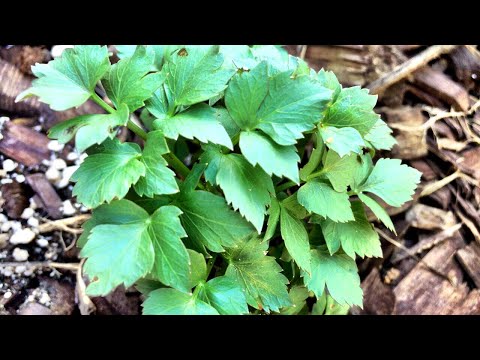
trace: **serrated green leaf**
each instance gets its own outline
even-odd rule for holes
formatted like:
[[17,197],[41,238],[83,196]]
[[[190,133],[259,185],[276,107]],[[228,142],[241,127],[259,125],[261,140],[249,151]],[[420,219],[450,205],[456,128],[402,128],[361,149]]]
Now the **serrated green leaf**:
[[150,292],[146,300],[142,305],[144,315],[220,315],[214,308],[198,298],[189,294],[185,294],[175,289],[165,288],[164,289],[160,289]]
[[112,139],[116,134],[116,128],[119,126],[125,126],[128,121],[129,115],[128,107],[122,104],[117,111],[112,114],[98,114],[82,115],[60,123],[56,125],[49,130],[48,135],[51,139],[58,139],[59,142],[64,144],[68,142],[75,136],[75,142],[77,150],[81,153],[94,144],[100,144],[108,138]]
[[365,136],[365,140],[369,142],[375,149],[380,150],[391,150],[393,146],[397,143],[396,139],[391,135],[393,131],[388,126],[383,120],[379,119],[377,121]]
[[399,159],[387,159],[379,159],[376,164],[365,183],[358,189],[363,192],[371,192],[380,197],[388,204],[392,206],[398,207],[411,200],[417,186],[420,181],[421,173],[415,169],[401,163]]
[[148,133],[142,156],[140,159],[144,165],[146,170],[144,178],[142,176],[135,185],[136,192],[141,196],[153,197],[154,195],[171,194],[177,193],[179,190],[178,186],[175,180],[175,173],[167,167],[167,161],[161,156],[170,152],[162,132],[160,131],[153,131]]
[[15,101],[17,102],[32,96],[38,96],[40,101],[49,104],[53,110],[60,111],[79,106],[89,99],[94,92],[95,87],[104,74],[106,73],[110,66],[107,47],[96,45],[77,45],[72,49],[66,49],[63,53],[61,57],[51,61],[47,64],[37,64],[32,67],[32,72],[38,78],[32,81],[32,87],[24,91],[18,95]]
[[166,78],[166,83],[171,91],[175,106],[183,105],[186,106],[191,105],[205,101],[215,96],[224,90],[228,81],[233,74],[234,71],[222,68],[224,60],[223,55],[219,54],[219,46],[202,47],[190,46],[181,49],[172,54],[165,64],[162,70]]
[[280,273],[282,270],[281,266],[276,262],[274,257],[266,256],[268,244],[255,237],[248,239],[244,239],[234,248],[227,249],[229,264],[225,275],[235,279],[247,291],[247,300],[250,305],[258,309],[262,309],[267,312],[274,311],[279,311],[280,308],[291,305],[291,301],[288,294],[286,284],[288,284],[288,279]]
[[361,135],[356,129],[349,127],[337,128],[328,126],[319,128],[319,131],[326,146],[330,149],[334,150],[341,158],[353,152],[353,153],[362,154],[362,148],[366,145]]
[[281,209],[281,234],[288,252],[295,261],[299,267],[309,273],[311,272],[311,268],[310,247],[308,234],[302,221],[297,219],[289,214],[288,210],[283,207]]
[[216,118],[225,129],[230,137],[230,138],[234,138],[236,136],[240,133],[240,128],[239,128],[231,117],[227,109],[223,107],[219,106],[217,106],[213,108],[215,112],[215,116]]
[[93,208],[105,202],[109,202],[115,198],[123,198],[127,193],[131,185],[135,184],[141,176],[145,176],[146,170],[144,164],[139,160],[141,153],[139,146],[133,143],[122,143],[117,139],[107,139],[99,148],[99,152],[88,156],[81,165],[77,171],[73,174],[72,179],[76,184],[73,189],[73,195],[77,197],[78,201],[89,207]]
[[94,295],[106,295],[117,286],[123,283],[126,287],[130,286],[141,277],[151,272],[153,276],[165,284],[186,292],[190,291],[189,285],[190,277],[189,257],[186,249],[181,240],[186,235],[179,221],[180,210],[173,206],[165,206],[160,208],[151,215],[134,203],[127,200],[121,200],[102,206],[95,210],[92,219],[85,225],[85,231],[88,235],[88,239],[79,256],[87,258],[84,269],[92,281],[87,289],[88,293]]
[[225,276],[220,276],[209,281],[201,287],[199,294],[199,298],[212,306],[222,315],[240,315],[248,313],[248,308],[244,291],[235,279]]
[[298,202],[298,191],[293,194],[282,201],[282,206],[289,211],[290,214],[296,218],[301,220],[305,219],[308,215],[308,211]]
[[337,78],[335,74],[331,71],[326,71],[322,68],[318,73],[317,78],[321,85],[333,91],[332,102],[332,103],[336,101],[338,97],[338,96],[342,90],[342,87]]
[[277,144],[266,136],[258,132],[252,131],[247,132],[241,132],[239,144],[242,153],[249,162],[254,166],[258,164],[269,175],[275,174],[279,177],[285,176],[298,184],[300,180],[299,175],[298,163],[300,162],[300,158],[297,153],[295,146],[282,146]]
[[378,235],[369,222],[366,216],[362,203],[355,200],[352,204],[352,211],[356,220],[345,223],[336,223],[330,220],[319,221],[329,250],[331,254],[335,253],[339,247],[339,243],[341,243],[342,248],[347,255],[353,259],[358,255],[362,258],[367,257],[383,257],[380,240]]
[[347,315],[349,311],[350,307],[349,305],[342,305],[335,301],[335,299],[329,295],[327,295],[326,300],[326,304],[325,309],[326,307],[325,315]]
[[254,57],[249,46],[247,45],[220,45],[220,49],[219,51],[224,57],[224,67],[231,68],[236,70],[245,68],[250,69],[254,67],[258,62]]
[[373,163],[372,158],[370,154],[365,154],[358,157],[360,160],[360,165],[356,166],[353,175],[353,181],[350,185],[355,192],[358,192],[360,187],[367,179],[373,169]]
[[268,211],[269,215],[268,221],[267,224],[267,229],[266,229],[263,241],[267,241],[267,242],[274,236],[280,217],[280,205],[277,199],[272,197],[270,206]]
[[351,127],[356,129],[362,135],[367,134],[380,117],[373,110],[377,100],[377,95],[369,95],[368,89],[362,89],[357,86],[353,87],[342,89],[336,100],[329,108],[322,122],[323,125],[327,125],[339,128],[346,127]]
[[252,166],[243,156],[236,154],[229,154],[227,155],[221,155],[221,159],[219,165],[216,177],[216,183],[220,186],[224,193],[226,201],[232,205],[235,210],[239,210],[244,217],[253,224],[259,234],[262,229],[267,206],[271,203],[270,194],[275,194],[272,180],[261,168]]
[[165,287],[158,281],[146,278],[143,278],[138,280],[135,284],[135,289],[139,291],[142,295],[146,296],[151,292],[153,291]]
[[189,255],[190,261],[190,288],[196,287],[200,282],[204,282],[207,278],[208,274],[207,273],[207,267],[205,259],[202,254],[190,249],[187,249]]
[[309,181],[300,188],[297,195],[299,203],[309,211],[330,219],[335,222],[345,222],[354,220],[348,194],[345,192],[338,192],[333,189],[327,184],[321,182],[314,180]]
[[341,192],[345,192],[348,186],[352,184],[354,180],[354,175],[361,164],[356,154],[347,155],[342,158],[334,151],[330,150],[327,153],[324,165],[322,171],[328,179],[336,191]]
[[[289,69],[288,64],[289,56],[285,49],[278,45],[253,45],[250,50],[254,57],[258,61],[267,61],[272,64],[274,68],[279,71],[284,71]],[[274,69],[270,69],[273,71]]]
[[[179,46],[175,45],[147,45],[146,47],[152,49],[155,55],[155,59],[153,64],[150,70],[153,71],[161,70],[164,60],[166,54],[175,50]],[[132,56],[139,45],[115,45],[118,52],[117,56],[121,59]]]
[[268,66],[267,62],[262,62],[249,71],[242,71],[236,74],[231,80],[225,94],[225,104],[232,118],[241,130],[253,130],[258,123],[257,118],[257,112],[260,106],[267,94],[269,78],[268,77]]
[[355,261],[344,254],[337,254],[330,256],[326,250],[317,249],[312,251],[312,275],[304,274],[304,281],[308,289],[314,292],[318,299],[322,296],[326,287],[331,296],[340,304],[357,305],[362,307],[363,299],[363,292],[360,286],[360,279]]
[[364,194],[359,193],[358,196],[361,201],[370,208],[376,217],[390,230],[396,234],[395,228],[390,217],[384,208],[373,199]]
[[238,240],[252,234],[255,230],[241,215],[231,210],[228,206],[224,198],[205,191],[193,191],[189,192],[182,192],[174,202],[183,212],[181,219],[183,225],[190,239],[195,242],[202,244],[212,251],[217,252],[223,252],[223,246],[234,246]]
[[198,104],[191,107],[187,110],[172,117],[167,117],[155,120],[153,124],[155,128],[163,131],[166,137],[177,140],[179,135],[189,139],[195,138],[205,143],[210,142],[225,146],[230,149],[234,149],[231,140],[227,132],[218,120],[214,109],[205,104]]
[[308,297],[308,290],[304,286],[300,286],[296,285],[290,289],[289,296],[293,304],[292,306],[281,309],[280,314],[283,315],[296,315],[300,313],[305,308],[306,304],[306,300]]
[[257,128],[269,135],[272,139],[280,145],[294,145],[298,139],[303,138],[303,132],[313,129],[315,124],[320,120],[320,115],[330,100],[332,95],[331,90],[327,89],[305,76],[301,76],[294,79],[291,78],[291,70],[277,74],[270,81],[268,93],[257,114],[258,123]]
[[163,74],[159,72],[153,73],[149,73],[155,61],[155,54],[153,50],[144,46],[138,46],[132,56],[122,59],[110,68],[109,72],[105,76],[102,81],[107,94],[110,99],[117,108],[122,104],[126,104],[131,112],[133,112],[144,105],[145,100],[149,99],[155,91],[163,84],[164,80]]
[[152,271],[152,275],[164,284],[185,292],[191,291],[190,282],[190,259],[186,248],[181,239],[187,236],[180,222],[179,216],[182,214],[181,210],[174,206],[163,206],[153,213],[146,223],[146,227],[150,239],[153,244],[155,255],[155,262]]

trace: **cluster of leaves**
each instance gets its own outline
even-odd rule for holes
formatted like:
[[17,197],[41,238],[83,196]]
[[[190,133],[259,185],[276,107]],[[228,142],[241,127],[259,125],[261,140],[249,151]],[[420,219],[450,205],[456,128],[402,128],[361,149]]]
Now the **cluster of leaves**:
[[[346,313],[351,305],[362,306],[362,293],[355,258],[382,257],[380,239],[364,212],[367,206],[385,226],[394,231],[392,222],[376,197],[394,207],[411,199],[421,174],[395,159],[373,160],[376,150],[389,150],[395,142],[388,127],[373,110],[377,98],[359,87],[343,88],[333,73],[312,70],[301,60],[274,46],[149,46],[118,46],[120,60],[112,66],[106,46],[77,46],[47,64],[37,64],[32,69],[37,78],[19,98],[36,96],[57,111],[79,106],[89,99],[97,101],[109,114],[82,115],[51,128],[49,136],[64,143],[75,138],[77,148],[89,155],[71,179],[76,182],[73,192],[82,204],[95,209],[78,243],[85,261],[84,270],[91,280],[86,293],[97,296],[106,295],[120,285],[135,286],[145,295],[144,314],[243,314],[250,313],[313,314]],[[116,138],[117,130],[126,125],[144,140],[138,142],[121,142]],[[139,113],[142,125],[131,118],[134,112]],[[188,159],[189,169],[179,158]]]

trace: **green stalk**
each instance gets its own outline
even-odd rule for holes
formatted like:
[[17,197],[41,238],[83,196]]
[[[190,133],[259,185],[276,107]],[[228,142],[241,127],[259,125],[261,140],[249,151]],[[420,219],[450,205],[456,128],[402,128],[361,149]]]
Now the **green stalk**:
[[185,178],[187,177],[190,172],[190,171],[187,166],[172,153],[167,153],[169,154],[164,155],[170,166],[171,166],[181,175]]
[[275,189],[276,193],[278,193],[282,191],[286,190],[294,186],[295,186],[299,185],[293,181],[289,181],[289,182],[283,184],[276,187]]
[[110,106],[94,92],[92,94],[92,100],[93,100],[101,107],[106,111],[111,114],[115,112],[115,110]]
[[207,266],[207,272],[206,270],[207,277],[207,279],[212,269],[217,257],[217,254],[214,254],[211,259],[209,259]]

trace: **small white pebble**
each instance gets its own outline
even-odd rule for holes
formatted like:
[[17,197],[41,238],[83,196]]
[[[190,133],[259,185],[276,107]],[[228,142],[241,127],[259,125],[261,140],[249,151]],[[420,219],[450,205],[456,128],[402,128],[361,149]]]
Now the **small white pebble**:
[[34,130],[38,132],[41,132],[42,128],[42,127],[41,125],[37,125],[33,127],[33,131]]
[[27,222],[28,225],[34,228],[37,228],[39,225],[39,220],[33,216],[29,218]]
[[0,131],[0,140],[4,140],[2,139],[4,138],[2,133]]
[[27,219],[31,218],[34,214],[34,210],[32,208],[28,207],[29,208],[25,208],[22,213],[21,216],[22,219]]
[[20,221],[12,221],[11,224],[11,229],[14,231],[18,231],[22,229],[22,225]]
[[11,291],[7,291],[3,296],[4,299],[8,299],[12,297],[12,295],[13,295]]
[[52,163],[52,167],[53,167],[58,170],[62,170],[66,168],[67,166],[66,162],[62,159],[60,158],[56,158],[58,159],[54,159]]
[[49,304],[51,300],[51,299],[47,292],[43,292],[39,299],[40,304],[45,305]]
[[70,152],[69,154],[68,152],[66,159],[67,157],[67,161],[74,161],[78,159],[79,155],[75,152]]
[[19,262],[23,262],[28,260],[29,255],[28,251],[17,247],[17,248],[14,249],[12,255],[15,261]]
[[34,197],[31,197],[29,200],[29,207],[35,210],[36,209],[38,208],[38,204],[35,202]]
[[66,49],[70,48],[74,48],[74,45],[54,45],[51,50],[51,54],[53,58],[57,58],[61,56]]
[[49,243],[47,239],[43,238],[41,238],[36,241],[37,245],[43,248],[47,247]]
[[63,202],[62,211],[65,216],[71,216],[75,214],[76,213],[76,209],[73,206],[70,200],[66,200]]
[[46,172],[45,175],[47,179],[51,182],[55,182],[61,179],[61,175],[59,171],[55,168],[54,167],[50,167]]
[[16,176],[16,181],[19,183],[24,183],[25,181],[26,180],[24,175],[20,174]]
[[3,178],[5,179],[1,179],[0,182],[2,185],[7,184],[13,183],[13,180],[9,178]]
[[67,167],[63,170],[61,180],[55,183],[55,186],[60,189],[62,189],[68,186],[70,182],[70,179],[73,174],[79,167],[80,166],[71,166]]
[[90,209],[85,206],[81,206],[80,211],[83,213],[85,213],[89,211],[89,210]]
[[63,150],[64,146],[65,145],[60,143],[56,140],[51,140],[48,144],[48,149],[55,152],[59,152]]
[[18,165],[19,164],[10,159],[7,159],[3,161],[3,169],[7,172],[11,172],[16,169],[16,168]]
[[84,153],[82,153],[77,160],[77,161],[74,162],[78,165],[80,165],[88,156],[88,154]]
[[8,217],[7,219],[6,215],[0,213],[0,224],[6,223],[8,221]]
[[28,277],[32,275],[33,273],[31,269],[27,270],[22,274],[27,277]]
[[46,166],[50,166],[51,162],[51,161],[47,159],[43,159],[42,162],[42,164]]
[[5,222],[0,226],[0,230],[3,234],[4,233],[8,232],[11,228],[11,222],[9,221]]
[[15,245],[20,244],[27,244],[34,240],[34,239],[36,235],[31,229],[27,228],[16,231],[13,234],[10,238],[10,243]]
[[15,269],[15,272],[18,274],[23,274],[26,270],[27,269],[26,266],[22,265],[19,266],[18,265]]

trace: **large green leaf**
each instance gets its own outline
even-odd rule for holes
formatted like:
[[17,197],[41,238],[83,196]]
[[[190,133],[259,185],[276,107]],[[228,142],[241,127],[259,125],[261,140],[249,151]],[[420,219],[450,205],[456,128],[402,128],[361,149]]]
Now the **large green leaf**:
[[66,121],[61,122],[50,129],[48,134],[50,138],[57,139],[62,143],[68,143],[75,135],[75,144],[78,152],[84,152],[86,149],[95,144],[100,144],[108,138],[113,138],[116,134],[116,127],[128,124],[129,112],[127,105],[122,104],[114,114],[98,114],[82,115]]
[[379,119],[378,120],[365,136],[365,140],[369,142],[375,149],[382,150],[390,150],[397,142],[395,138],[391,135],[393,131],[388,126],[383,120]]
[[297,315],[303,311],[306,307],[306,300],[309,296],[308,291],[304,286],[300,286],[296,285],[291,287],[289,294],[291,300],[293,304],[288,307],[282,308],[280,312],[281,315]]
[[237,247],[227,249],[227,256],[229,261],[229,265],[225,275],[235,279],[244,288],[247,293],[247,300],[250,305],[258,309],[262,309],[267,312],[274,311],[279,311],[280,308],[291,305],[291,301],[288,294],[286,284],[288,284],[288,279],[280,273],[283,270],[273,257],[267,256],[265,254],[268,247],[268,242],[263,242],[255,237],[248,239],[244,239],[239,243]]
[[300,158],[297,153],[295,146],[282,146],[277,144],[266,136],[258,132],[253,131],[241,132],[239,144],[242,153],[249,162],[254,166],[258,164],[266,173],[270,175],[274,174],[280,177],[284,176],[299,184],[299,172],[298,165]]
[[258,123],[257,118],[257,112],[266,95],[267,95],[269,78],[268,77],[268,66],[267,62],[262,62],[250,71],[241,71],[234,76],[230,82],[225,94],[225,104],[231,116],[238,126],[243,130],[253,130]]
[[280,145],[294,145],[298,139],[303,138],[303,132],[313,129],[315,125],[320,119],[320,115],[330,100],[332,95],[331,90],[325,88],[318,83],[313,81],[308,76],[301,76],[294,79],[291,78],[291,71],[287,71],[278,74],[270,80],[268,93],[257,114],[258,123],[257,128],[265,132],[276,142]]
[[421,173],[415,169],[401,163],[400,159],[390,159],[379,159],[366,181],[359,189],[361,192],[371,192],[380,197],[388,204],[392,206],[398,207],[411,200],[417,185],[420,181]]
[[141,196],[153,197],[155,195],[178,193],[179,189],[175,179],[175,173],[167,167],[167,161],[161,156],[170,152],[162,132],[160,131],[153,131],[148,133],[147,138],[141,159],[145,167],[146,171],[145,176],[140,178],[140,179],[135,185],[136,192]]
[[184,105],[191,105],[205,101],[221,93],[227,86],[226,84],[233,74],[233,71],[221,67],[224,61],[223,55],[219,54],[219,46],[202,47],[194,46],[189,46],[178,50],[172,54],[163,67],[162,71],[165,75],[167,84],[172,94],[175,106]]
[[356,154],[347,155],[342,158],[335,152],[329,149],[322,171],[337,192],[345,192],[348,186],[353,184],[354,179],[354,175],[361,164]]
[[308,234],[302,221],[289,214],[288,210],[283,207],[281,209],[281,216],[280,220],[281,224],[281,234],[288,252],[298,265],[298,266],[310,274],[311,268],[310,247]]
[[348,127],[355,128],[359,133],[363,135],[367,134],[377,121],[379,119],[379,115],[374,112],[373,109],[377,101],[377,95],[369,95],[368,89],[363,89],[357,86],[353,87],[342,89],[335,102],[331,105],[322,121],[322,125],[327,125],[339,128]]
[[32,87],[20,93],[15,101],[20,101],[31,96],[38,96],[40,101],[49,104],[53,110],[60,111],[79,106],[89,99],[94,92],[95,87],[104,74],[108,71],[110,64],[108,56],[108,51],[106,46],[92,45],[77,45],[72,49],[66,49],[63,53],[61,57],[49,62],[48,64],[37,64],[32,67],[32,72],[37,78],[32,83]]
[[298,202],[302,205],[309,211],[330,219],[336,222],[345,222],[354,220],[348,194],[345,192],[336,192],[330,185],[314,180],[309,181],[300,188],[297,194]]
[[225,276],[220,276],[209,281],[201,287],[199,294],[199,298],[213,307],[222,315],[240,315],[249,313],[245,294],[242,288],[235,279]]
[[118,139],[107,139],[98,149],[96,153],[89,155],[73,175],[71,179],[77,183],[73,189],[73,195],[77,197],[78,201],[89,207],[93,208],[104,202],[109,202],[115,198],[123,198],[127,193],[131,185],[137,182],[141,176],[145,176],[146,172],[144,164],[140,161],[141,153],[140,148],[137,144],[131,143],[120,143]]
[[233,247],[239,240],[251,234],[255,231],[251,225],[236,212],[232,211],[227,204],[223,197],[204,191],[192,191],[188,192],[182,191],[178,196],[175,203],[183,212],[180,218],[190,240],[202,244],[212,251],[217,252],[224,252],[223,246]]
[[149,273],[164,284],[186,292],[190,292],[190,259],[181,238],[186,236],[179,219],[181,211],[173,206],[162,206],[151,215],[134,203],[128,200],[121,200],[102,206],[95,210],[92,219],[85,225],[85,231],[88,235],[88,239],[79,256],[87,258],[84,269],[92,281],[87,288],[87,292],[92,295],[106,295],[117,286],[123,283],[127,287],[132,285],[135,281]]
[[355,200],[352,204],[352,208],[355,219],[356,220],[344,223],[337,223],[327,219],[320,222],[323,234],[328,247],[331,254],[335,253],[339,248],[340,244],[347,255],[354,259],[357,253],[361,257],[381,257],[382,253],[381,244],[378,235],[369,222],[366,216],[362,203]]
[[394,225],[390,217],[385,209],[373,199],[364,194],[360,193],[359,192],[358,196],[361,201],[367,206],[368,206],[377,218],[390,230],[395,233],[396,233]]
[[[233,146],[229,136],[222,124],[218,120],[214,109],[205,104],[199,104],[193,106],[187,110],[172,117],[166,117],[155,120],[154,125],[155,128],[163,131],[166,137],[177,140],[179,135],[189,139],[195,138],[205,143],[210,142],[228,147],[233,150]],[[153,108],[150,105],[149,110]]]
[[214,308],[197,297],[190,294],[186,294],[174,289],[166,288],[162,288],[150,292],[146,300],[143,304],[143,314],[146,315],[220,315]]
[[360,279],[355,261],[344,254],[337,254],[330,256],[326,250],[317,249],[312,251],[312,275],[304,274],[304,281],[308,289],[314,292],[318,299],[322,296],[326,287],[331,296],[340,304],[357,305],[362,307],[363,303],[363,292],[360,286]]
[[162,73],[149,73],[155,61],[155,54],[153,50],[144,46],[138,46],[132,56],[121,59],[119,62],[112,66],[102,81],[108,96],[117,108],[122,104],[126,104],[131,112],[132,112],[143,106],[145,101],[151,97],[154,91],[158,89],[163,84],[164,80]]
[[321,135],[324,142],[328,148],[334,150],[340,157],[344,157],[352,152],[354,153],[361,154],[362,153],[362,149],[365,145],[363,138],[357,130],[351,127],[336,128],[334,127],[327,126],[325,127],[320,127],[319,131]]

